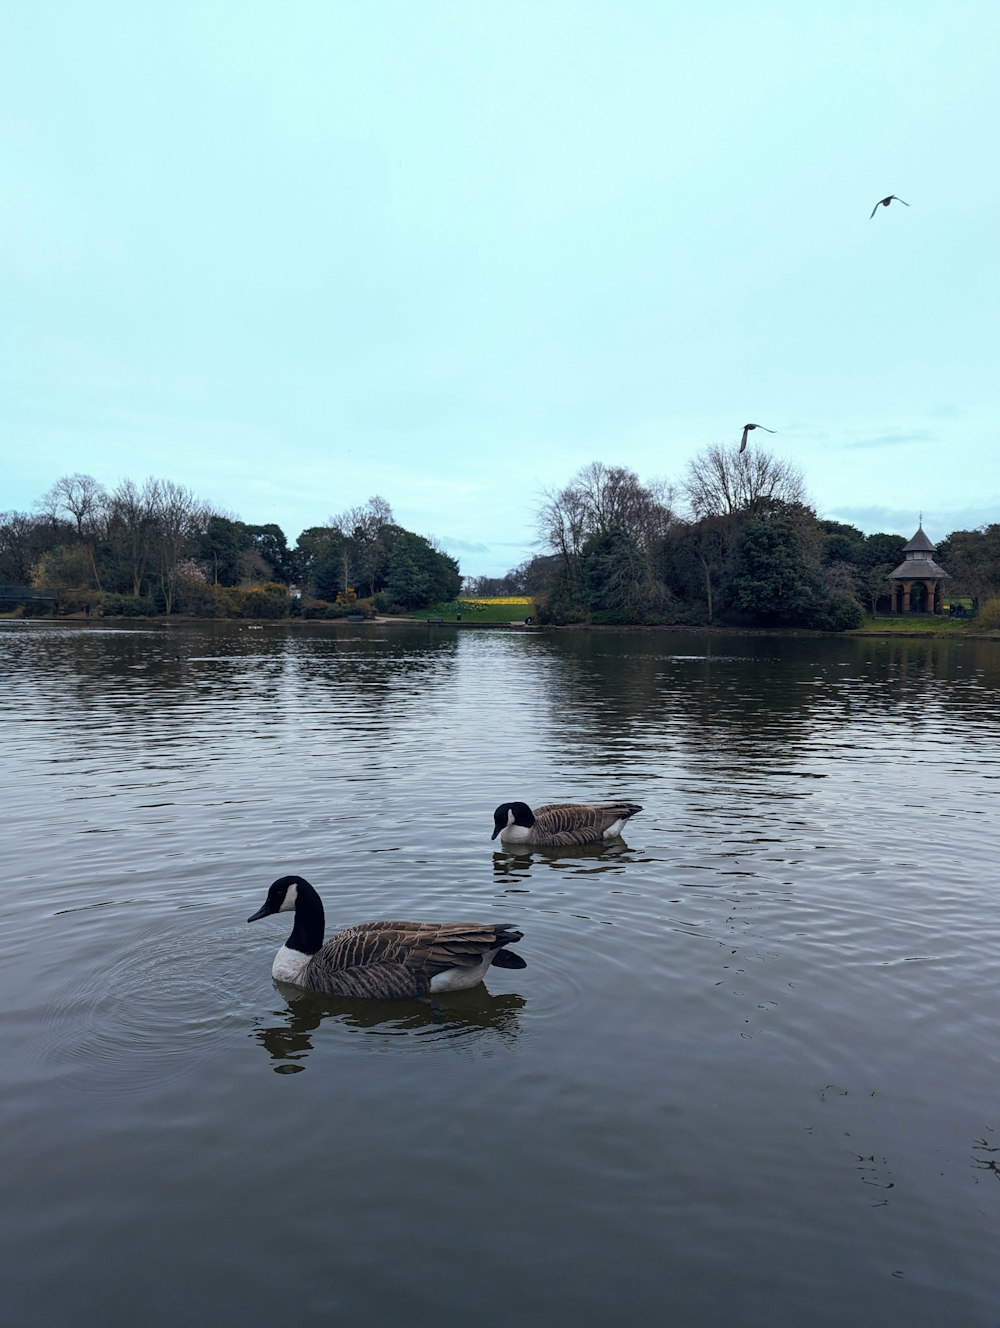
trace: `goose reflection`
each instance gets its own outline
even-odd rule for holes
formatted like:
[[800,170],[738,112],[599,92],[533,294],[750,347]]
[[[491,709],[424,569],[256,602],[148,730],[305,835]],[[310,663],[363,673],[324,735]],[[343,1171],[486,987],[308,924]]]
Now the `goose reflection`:
[[385,1038],[420,1038],[437,1044],[455,1040],[463,1042],[491,1034],[511,1044],[520,1031],[519,1012],[527,1002],[517,993],[491,994],[484,986],[417,999],[384,1001],[355,998],[339,998],[302,990],[290,984],[275,982],[274,987],[287,1000],[287,1006],[256,1019],[252,1034],[276,1064],[272,1067],[276,1073],[291,1074],[305,1069],[304,1061],[314,1049],[313,1035],[326,1022],[338,1024],[352,1034]]
[[505,844],[502,850],[493,853],[494,874],[498,876],[526,877],[535,866],[548,866],[555,869],[566,869],[589,873],[618,870],[627,862],[635,859],[635,852],[621,839],[601,843],[553,848],[518,844]]
[[[1000,1144],[990,1138],[984,1133],[983,1137],[976,1139],[973,1145],[973,1169],[991,1172],[995,1178],[1000,1180]],[[993,1135],[993,1127],[987,1127],[987,1133]]]

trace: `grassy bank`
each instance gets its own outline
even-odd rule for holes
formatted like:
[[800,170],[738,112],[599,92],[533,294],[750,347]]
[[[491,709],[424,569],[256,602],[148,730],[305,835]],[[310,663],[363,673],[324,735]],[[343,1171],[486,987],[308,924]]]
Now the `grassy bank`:
[[425,609],[415,610],[408,616],[419,619],[437,617],[453,622],[460,617],[463,622],[488,625],[506,625],[513,621],[523,621],[527,616],[537,621],[537,607],[529,597],[504,597],[500,598],[461,598],[445,603],[440,603]]
[[925,636],[939,636],[962,637],[973,631],[975,620],[925,614],[913,615],[898,615],[874,617],[865,615],[861,626],[849,634]]

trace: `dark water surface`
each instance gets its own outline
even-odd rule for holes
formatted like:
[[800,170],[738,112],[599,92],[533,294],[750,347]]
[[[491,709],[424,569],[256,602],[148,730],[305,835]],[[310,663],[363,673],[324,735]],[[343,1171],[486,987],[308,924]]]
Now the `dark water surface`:
[[[511,1325],[962,1325],[1000,1325],[1000,645],[970,642],[689,636],[672,633],[531,634],[394,628],[86,627],[9,623],[0,627],[0,770],[3,938],[0,1127],[5,1263],[0,1321],[15,1328],[200,1324]],[[524,928],[525,971],[491,971],[487,989],[405,1004],[335,1003],[274,988],[269,967],[288,920],[245,924],[274,877],[293,870],[318,886],[333,927],[375,917],[506,918]],[[574,856],[493,852],[492,809],[499,801],[613,796],[643,803],[624,844]]]

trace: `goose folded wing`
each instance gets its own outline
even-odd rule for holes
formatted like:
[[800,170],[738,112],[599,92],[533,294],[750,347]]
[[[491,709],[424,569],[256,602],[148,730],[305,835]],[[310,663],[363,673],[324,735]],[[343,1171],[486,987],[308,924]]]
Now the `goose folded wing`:
[[321,952],[324,968],[332,971],[381,965],[397,965],[428,981],[438,974],[452,968],[472,968],[479,964],[488,950],[520,940],[523,934],[506,924],[462,923],[430,923],[403,921],[383,921],[347,929],[335,936]]
[[321,951],[306,969],[305,984],[308,988],[330,995],[380,1000],[395,1000],[415,998],[428,994],[431,978],[400,963],[383,962],[328,969]]
[[619,819],[626,820],[643,809],[640,804],[622,801],[595,805],[595,810],[602,819],[605,829]]
[[426,947],[426,969],[432,976],[451,968],[474,968],[480,965],[488,952],[522,939],[522,933],[508,924],[443,924],[421,939]]
[[596,815],[598,808],[596,804],[571,803],[553,803],[539,807],[534,810],[536,825],[548,831],[559,832],[572,829],[585,828],[596,823]]
[[636,804],[624,803],[602,804],[549,804],[535,811],[536,827],[557,844],[573,845],[585,842],[595,836],[599,837],[619,819],[626,819],[640,809]]

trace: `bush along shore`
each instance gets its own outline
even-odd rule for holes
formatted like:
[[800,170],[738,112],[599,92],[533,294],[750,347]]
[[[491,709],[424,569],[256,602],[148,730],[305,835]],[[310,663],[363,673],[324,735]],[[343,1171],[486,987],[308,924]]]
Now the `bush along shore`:
[[855,631],[994,632],[1000,629],[1000,523],[952,533],[938,543],[935,556],[947,573],[942,614],[889,615],[890,573],[903,559],[904,536],[883,532],[866,535],[850,524],[819,518],[807,501],[799,472],[765,450],[711,447],[690,463],[682,482],[645,484],[629,469],[590,463],[562,489],[546,494],[536,513],[540,551],[500,577],[462,577],[458,562],[428,538],[399,525],[387,500],[377,496],[299,534],[293,547],[276,524],[253,525],[220,513],[173,481],[152,479],[107,490],[88,475],[62,476],[38,502],[34,513],[0,513],[0,613],[10,616],[155,617],[278,620],[415,617],[463,625],[638,626],[777,628],[832,632]]

